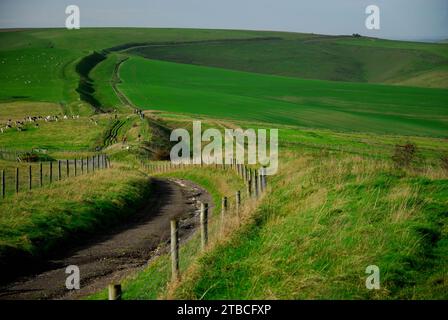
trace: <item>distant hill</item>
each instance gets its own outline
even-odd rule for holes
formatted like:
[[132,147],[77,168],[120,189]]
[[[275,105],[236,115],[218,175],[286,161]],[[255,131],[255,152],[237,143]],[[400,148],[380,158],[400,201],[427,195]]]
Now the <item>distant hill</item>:
[[403,42],[359,37],[337,36],[318,36],[299,38],[264,39],[247,41],[242,40],[234,41],[221,41],[192,44],[177,44],[161,46],[151,46],[135,48],[129,52],[148,58],[175,62],[275,75],[313,79],[356,82],[403,84],[414,86],[448,88],[448,45],[438,44]]
[[[339,81],[402,84],[412,86],[448,88],[448,44],[436,44],[385,40],[362,37],[344,36],[331,36],[282,32],[235,30],[175,29],[115,28],[84,28],[79,30],[51,29],[1,30],[0,40],[0,101],[40,101],[53,102],[78,112],[80,107],[79,92],[79,75],[76,71],[77,66],[87,55],[110,48],[126,49],[133,45],[134,49],[127,50],[125,54],[136,54],[152,59],[222,68],[256,73],[312,79]],[[110,78],[117,58],[111,55],[107,59],[97,65],[92,71],[94,83],[90,83],[90,77],[85,79],[89,84],[85,91],[111,106],[119,103],[114,94],[110,86]]]

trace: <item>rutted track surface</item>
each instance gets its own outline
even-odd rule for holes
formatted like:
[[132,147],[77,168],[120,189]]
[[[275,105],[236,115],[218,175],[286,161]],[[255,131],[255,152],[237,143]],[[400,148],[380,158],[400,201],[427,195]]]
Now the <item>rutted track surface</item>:
[[117,138],[120,130],[124,125],[127,121],[129,119],[124,119],[126,120],[115,120],[111,127],[107,132],[104,141],[104,146],[102,147],[107,147],[113,144],[118,142]]
[[[105,234],[98,235],[81,246],[69,249],[65,255],[53,258],[47,264],[46,270],[25,278],[20,279],[1,288],[0,289],[0,299],[67,299],[76,298],[94,292],[107,286],[109,282],[118,280],[131,271],[136,270],[147,264],[148,260],[156,255],[158,248],[166,246],[170,236],[169,223],[173,217],[180,217],[180,236],[182,241],[191,235],[198,220],[199,201],[211,203],[211,198],[209,194],[198,186],[188,181],[173,179],[153,179],[154,191],[148,204],[126,224],[118,227]],[[65,286],[65,280],[67,276],[64,269],[70,265],[76,265],[80,268],[81,284],[81,290],[68,291]]]

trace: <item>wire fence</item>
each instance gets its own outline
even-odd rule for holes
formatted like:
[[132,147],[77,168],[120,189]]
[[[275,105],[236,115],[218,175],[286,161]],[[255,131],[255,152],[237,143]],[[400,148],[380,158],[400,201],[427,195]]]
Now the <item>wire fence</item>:
[[4,198],[8,195],[16,194],[22,192],[31,190],[52,184],[59,181],[69,178],[87,174],[110,167],[110,160],[106,154],[99,154],[94,156],[78,159],[72,159],[33,163],[27,164],[21,164],[16,167],[1,169],[0,183],[1,187],[0,192],[0,198]]
[[[189,239],[185,239],[182,222],[182,218],[173,219],[170,223],[170,239],[168,252],[171,260],[169,264],[160,264],[158,273],[162,274],[166,274],[167,278],[174,282],[178,281],[181,276],[181,267],[190,264],[195,255],[210,249],[214,243],[222,239],[226,233],[240,226],[246,213],[255,207],[267,189],[267,177],[265,168],[251,168],[234,161],[230,164],[208,165],[199,165],[206,168],[212,168],[226,170],[233,170],[244,182],[245,190],[235,190],[233,194],[224,195],[221,199],[221,211],[212,215],[210,213],[210,204],[201,202],[198,216],[195,225],[199,228],[199,233],[196,238]],[[168,173],[183,170],[187,170],[198,165],[184,164],[177,164],[169,162],[157,162],[147,163],[142,161],[141,166],[144,171],[150,174]],[[113,283],[108,286],[108,300],[121,300],[123,293],[121,283]],[[171,266],[171,272],[167,269]],[[187,249],[182,252],[182,248]],[[185,256],[181,255],[185,252]]]

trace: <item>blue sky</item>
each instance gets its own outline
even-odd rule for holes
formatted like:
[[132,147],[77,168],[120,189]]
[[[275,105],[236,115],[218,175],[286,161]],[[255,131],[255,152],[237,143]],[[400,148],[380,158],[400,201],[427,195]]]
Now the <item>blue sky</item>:
[[[431,40],[448,39],[448,0],[241,0],[80,0],[0,0],[0,28],[35,27],[63,27],[65,23],[65,6],[72,4],[79,5],[81,13],[81,27],[109,27],[113,26],[134,27],[176,27],[232,29],[273,30],[301,32],[309,32],[325,34],[347,34],[358,33],[371,36],[394,39]],[[364,24],[366,17],[365,8],[373,3],[381,8],[381,30],[368,30]]]

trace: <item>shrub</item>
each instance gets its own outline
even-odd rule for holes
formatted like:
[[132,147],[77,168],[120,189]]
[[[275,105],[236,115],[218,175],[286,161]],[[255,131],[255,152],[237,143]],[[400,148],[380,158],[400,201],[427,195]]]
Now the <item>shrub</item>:
[[448,172],[448,154],[443,154],[445,155],[442,155],[440,159],[441,161],[441,165],[444,170]]
[[401,168],[405,167],[409,167],[415,158],[417,153],[417,148],[415,144],[411,143],[408,143],[404,145],[395,145],[395,149],[394,154],[391,159],[394,161],[396,167]]

